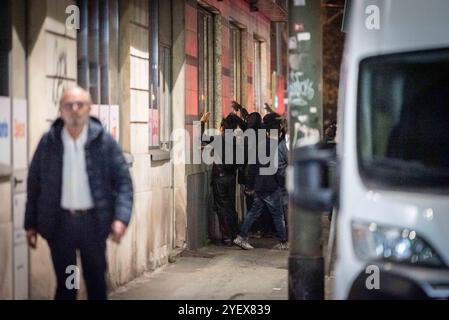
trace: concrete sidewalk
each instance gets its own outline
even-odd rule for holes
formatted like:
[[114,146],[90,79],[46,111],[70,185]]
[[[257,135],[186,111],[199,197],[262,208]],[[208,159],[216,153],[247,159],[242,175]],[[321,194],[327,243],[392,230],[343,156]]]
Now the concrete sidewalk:
[[245,251],[235,246],[229,247],[210,245],[195,251],[184,251],[177,257],[175,262],[171,263],[160,269],[143,276],[118,289],[110,295],[109,299],[166,299],[170,300],[187,299],[200,300],[219,299],[223,300],[244,299],[271,300],[283,300],[288,298],[288,276],[287,267],[288,251],[282,251],[270,249],[278,242],[274,239],[249,239],[256,249],[249,251]]
[[[274,238],[267,238],[257,239],[251,238],[250,243],[256,248],[247,252],[235,246],[230,247],[210,245],[195,251],[184,251],[171,263],[162,268],[138,278],[110,294],[109,299],[150,299],[173,300],[224,300],[243,299],[266,300],[288,300],[288,251],[282,251],[271,249],[278,241]],[[322,236],[323,254],[326,257],[330,226],[328,216],[322,215],[323,232]],[[332,299],[334,274],[331,266],[331,276],[325,276],[325,299]]]

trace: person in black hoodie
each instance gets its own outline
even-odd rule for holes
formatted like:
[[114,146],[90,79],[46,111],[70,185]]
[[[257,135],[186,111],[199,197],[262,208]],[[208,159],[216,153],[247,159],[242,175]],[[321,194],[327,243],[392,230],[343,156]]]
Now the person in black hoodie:
[[[281,189],[281,199],[284,216],[284,219],[286,227],[287,236],[288,238],[288,203],[289,201],[288,192],[286,188],[286,172],[288,165],[288,157],[289,151],[287,143],[287,131],[288,129],[287,124],[287,120],[285,117],[285,115],[277,118],[275,113],[275,121],[280,120],[280,128],[279,149],[278,156],[279,154],[278,167],[278,175],[280,183]],[[272,117],[272,114],[270,114],[264,117]]]
[[[236,151],[236,141],[235,137],[231,132],[237,128],[238,123],[233,116],[229,116],[221,121],[220,128],[221,135],[208,136],[204,134],[205,125],[210,117],[208,112],[202,116],[201,120],[202,145],[212,144],[217,139],[221,139],[221,148],[213,150],[214,156],[214,160],[212,168],[212,182],[211,182],[214,201],[214,208],[217,215],[222,236],[222,242],[227,245],[232,245],[232,240],[236,237],[238,230],[238,215],[235,209],[236,197],[236,174],[238,166],[235,159]],[[232,158],[228,160],[226,153],[232,149]]]
[[[247,130],[253,130],[255,135],[255,143],[250,140],[248,135],[246,135],[244,141],[245,164],[241,168],[242,173],[241,176],[239,170],[239,179],[242,175],[243,180],[245,198],[247,213],[251,208],[255,198],[253,192],[251,192],[254,188],[254,176],[250,176],[251,165],[248,158],[250,154],[257,155],[257,146],[258,132],[262,127],[262,117],[258,112],[250,113],[247,118]],[[271,215],[265,208],[262,214],[253,225],[251,229],[254,237],[268,237],[274,234],[274,227],[272,221]]]
[[243,174],[244,178],[242,179],[245,186],[245,197],[247,210],[249,211],[254,201],[254,194],[251,194],[251,191],[254,190],[254,176],[250,174],[251,164],[248,163],[248,154],[251,152],[257,155],[257,135],[258,131],[262,126],[262,119],[261,115],[257,112],[252,112],[248,117],[247,125],[247,129],[254,130],[256,140],[256,144],[254,145],[249,142],[247,137],[245,137],[244,145],[245,159],[245,164],[243,168]]
[[[255,198],[250,210],[247,215],[238,235],[234,240],[234,244],[246,250],[254,249],[248,241],[248,233],[252,225],[259,217],[265,208],[270,212],[276,231],[279,242],[274,249],[284,250],[288,249],[287,236],[284,218],[284,212],[282,204],[282,196],[281,187],[285,184],[285,179],[283,170],[279,170],[279,157],[283,156],[279,149],[278,142],[279,144],[280,117],[275,114],[265,119],[263,128],[268,130],[265,141],[258,141],[258,148],[262,150],[266,147],[266,155],[268,155],[269,160],[267,164],[262,163],[258,152],[256,164],[249,165],[248,184],[250,189],[254,186],[253,190],[247,190],[247,194],[254,194]],[[274,170],[263,170],[268,168],[274,163]]]
[[[246,122],[249,115],[248,111],[236,101],[232,101],[231,104],[231,110],[232,108],[231,114],[234,114],[245,122]],[[244,128],[241,129],[245,130]]]

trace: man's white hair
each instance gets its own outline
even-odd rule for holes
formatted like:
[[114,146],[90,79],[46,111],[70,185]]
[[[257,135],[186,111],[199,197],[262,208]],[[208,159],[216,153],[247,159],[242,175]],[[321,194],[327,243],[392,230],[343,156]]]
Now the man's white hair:
[[70,84],[64,88],[60,99],[60,106],[63,101],[66,94],[69,92],[76,90],[82,91],[83,93],[87,95],[88,99],[89,102],[92,103],[92,100],[90,92],[82,87],[76,84]]

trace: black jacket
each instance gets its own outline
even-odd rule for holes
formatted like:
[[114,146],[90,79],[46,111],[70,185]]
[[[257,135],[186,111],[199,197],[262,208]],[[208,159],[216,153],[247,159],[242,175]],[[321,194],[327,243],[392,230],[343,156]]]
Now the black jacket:
[[[128,224],[132,213],[133,197],[133,188],[128,166],[120,147],[109,133],[105,132],[100,122],[94,118],[90,118],[88,126],[88,136],[85,148],[86,168],[95,208],[95,227],[100,237],[104,239],[109,235],[112,221],[116,219]],[[59,227],[61,211],[60,205],[61,201],[63,158],[63,146],[61,135],[64,123],[60,117],[52,125],[51,129],[41,139],[31,162],[28,175],[27,199],[24,225],[25,229],[35,228],[45,239],[51,239]]]
[[[269,162],[266,164],[261,164],[258,153],[256,164],[248,165],[246,189],[250,190],[255,190],[258,194],[275,192],[276,190],[285,188],[285,171],[287,164],[288,150],[286,149],[285,142],[282,146],[282,141],[274,140],[268,138],[263,141],[258,142],[257,153],[259,149],[265,148],[265,156],[269,158]],[[268,174],[260,174],[262,173],[261,169],[270,167],[268,166],[273,166],[272,173]],[[270,141],[276,149],[270,150]]]
[[[204,134],[205,128],[203,123],[201,123],[201,142],[203,146],[211,145],[215,141],[221,139],[221,148],[213,149],[214,159],[212,170],[212,177],[216,176],[227,175],[235,175],[238,168],[243,165],[243,161],[239,165],[236,158],[237,150],[237,143],[235,135],[230,136],[230,139],[225,136],[224,134],[220,135],[209,136]],[[227,160],[227,156],[228,151],[232,151],[232,159]]]
[[289,153],[285,139],[283,139],[279,142],[278,149],[278,166],[277,179],[281,189],[282,190],[286,193],[287,192],[286,187],[286,172],[288,165],[288,153]]

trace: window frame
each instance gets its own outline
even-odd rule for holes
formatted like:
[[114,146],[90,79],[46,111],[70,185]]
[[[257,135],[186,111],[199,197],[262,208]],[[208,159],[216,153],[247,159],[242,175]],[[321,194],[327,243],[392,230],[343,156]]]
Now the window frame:
[[[215,94],[214,89],[215,77],[214,64],[215,60],[214,41],[215,36],[214,17],[214,13],[201,6],[198,6],[198,76],[198,109],[199,115],[209,111],[213,116],[214,104],[214,98]],[[205,124],[208,129],[210,124]]]
[[[411,186],[410,181],[406,183],[395,181],[393,176],[380,178],[370,171],[365,162],[366,155],[363,151],[367,143],[364,139],[366,139],[366,133],[372,135],[373,130],[364,127],[367,123],[365,118],[367,115],[366,105],[364,103],[369,85],[367,83],[373,70],[371,65],[386,62],[388,63],[395,62],[400,58],[406,60],[411,58],[415,58],[420,55],[427,57],[431,55],[446,54],[449,62],[449,48],[436,48],[433,49],[410,51],[366,57],[359,61],[358,66],[356,106],[356,138],[355,142],[357,147],[357,170],[364,185],[368,188],[406,192],[417,192],[431,194],[449,194],[449,187],[439,188],[429,187],[421,185],[415,186],[413,182]],[[369,145],[371,156],[373,158],[373,147]],[[410,176],[405,180],[414,180]],[[371,136],[369,143],[372,144],[373,141]],[[367,93],[372,96],[372,90]],[[367,124],[372,125],[372,120]],[[368,111],[372,113],[373,109]]]
[[262,45],[264,41],[256,35],[254,35],[253,42],[253,94],[254,100],[255,110],[262,114],[263,114],[263,98],[262,94],[263,90],[262,81],[262,49],[263,51]]
[[[157,118],[158,134],[157,143],[153,143],[151,134],[152,128],[149,126],[150,133],[148,149],[152,152],[162,151],[169,152],[172,146],[171,139],[171,132],[173,127],[172,114],[172,33],[171,29],[173,24],[172,5],[171,0],[148,0],[149,4],[149,22],[150,28],[149,37],[150,73],[149,101],[150,117],[154,115],[154,110],[157,110]],[[166,43],[163,37],[160,33],[160,18],[162,11],[160,1],[164,1],[164,4],[169,3],[170,26],[169,39],[165,39],[171,43]],[[168,82],[163,80],[168,78]]]
[[231,56],[233,85],[232,86],[232,96],[234,101],[242,102],[243,94],[242,90],[243,86],[242,76],[243,72],[243,40],[243,29],[238,24],[233,21],[229,21],[230,29],[230,42]]
[[170,137],[172,128],[172,97],[171,93],[172,83],[172,74],[171,76],[172,69],[171,65],[172,57],[172,47],[166,44],[159,43],[159,59],[158,86],[159,130],[159,145],[160,149],[168,151],[171,149]]

